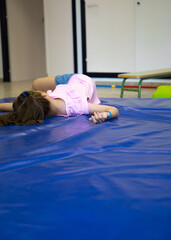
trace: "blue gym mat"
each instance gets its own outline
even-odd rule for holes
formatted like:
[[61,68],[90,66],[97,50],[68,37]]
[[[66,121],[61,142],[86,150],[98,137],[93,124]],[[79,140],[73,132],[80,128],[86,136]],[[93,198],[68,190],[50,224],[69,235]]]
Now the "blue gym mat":
[[[0,240],[90,240],[171,240],[171,99],[101,99],[103,104],[112,105],[118,107],[120,114],[119,118],[107,121],[96,125],[88,120],[89,116],[83,116],[67,118],[63,117],[55,117],[45,120],[44,124],[38,125],[0,127]],[[1,99],[0,102],[6,102],[13,99]]]

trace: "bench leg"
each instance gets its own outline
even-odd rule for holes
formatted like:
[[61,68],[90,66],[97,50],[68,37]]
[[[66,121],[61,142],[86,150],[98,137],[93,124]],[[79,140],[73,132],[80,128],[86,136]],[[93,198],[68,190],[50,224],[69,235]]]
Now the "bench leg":
[[138,86],[138,98],[141,98],[141,89],[142,81],[145,79],[140,79]]
[[123,98],[124,86],[125,82],[127,78],[124,78],[122,82],[121,92],[120,97],[121,98]]

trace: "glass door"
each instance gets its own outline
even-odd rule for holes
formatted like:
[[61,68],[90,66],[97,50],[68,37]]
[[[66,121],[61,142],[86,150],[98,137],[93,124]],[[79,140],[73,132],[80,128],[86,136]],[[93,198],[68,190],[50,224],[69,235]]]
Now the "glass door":
[[170,15],[171,9],[171,0],[141,0],[137,1],[136,10],[136,71],[141,71],[168,68],[171,66],[171,13]]
[[85,17],[84,21],[85,27],[83,49],[83,55],[85,63],[83,63],[84,73],[90,75],[94,73],[97,76],[110,76],[108,75],[114,76],[114,73],[127,72],[134,71],[135,63],[134,61],[135,57],[134,49],[135,47],[135,4],[134,0],[91,0],[83,0],[82,7],[84,3],[84,11],[82,8],[82,16],[85,11]]

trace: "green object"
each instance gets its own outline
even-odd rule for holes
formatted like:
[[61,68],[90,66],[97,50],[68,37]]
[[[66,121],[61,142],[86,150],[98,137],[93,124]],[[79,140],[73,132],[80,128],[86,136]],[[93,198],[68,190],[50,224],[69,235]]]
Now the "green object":
[[153,93],[152,98],[171,98],[171,86],[159,86],[155,92]]
[[138,92],[138,98],[141,98],[141,89],[142,81],[146,79],[148,78],[143,79],[145,78],[139,80],[138,87],[138,89],[129,88],[125,88],[124,86],[125,84],[125,80],[126,82],[127,78],[124,78],[122,82],[121,93],[120,97],[123,98],[123,92],[125,91],[129,91]]

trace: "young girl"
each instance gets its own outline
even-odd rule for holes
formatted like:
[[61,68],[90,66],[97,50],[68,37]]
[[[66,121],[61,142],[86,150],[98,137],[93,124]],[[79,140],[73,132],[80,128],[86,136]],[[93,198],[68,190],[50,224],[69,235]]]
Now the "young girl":
[[2,126],[14,124],[25,125],[38,123],[42,123],[44,119],[49,117],[56,116],[65,116],[70,117],[85,114],[93,115],[88,119],[96,123],[100,123],[112,118],[116,118],[118,116],[118,112],[117,108],[110,106],[103,105],[99,105],[100,101],[97,95],[96,88],[94,83],[92,79],[85,75],[81,74],[67,74],[54,77],[41,78],[34,80],[33,85],[33,91],[26,91],[20,94],[16,100],[12,103],[0,103],[0,111],[13,111],[5,115],[0,115],[0,126]]

